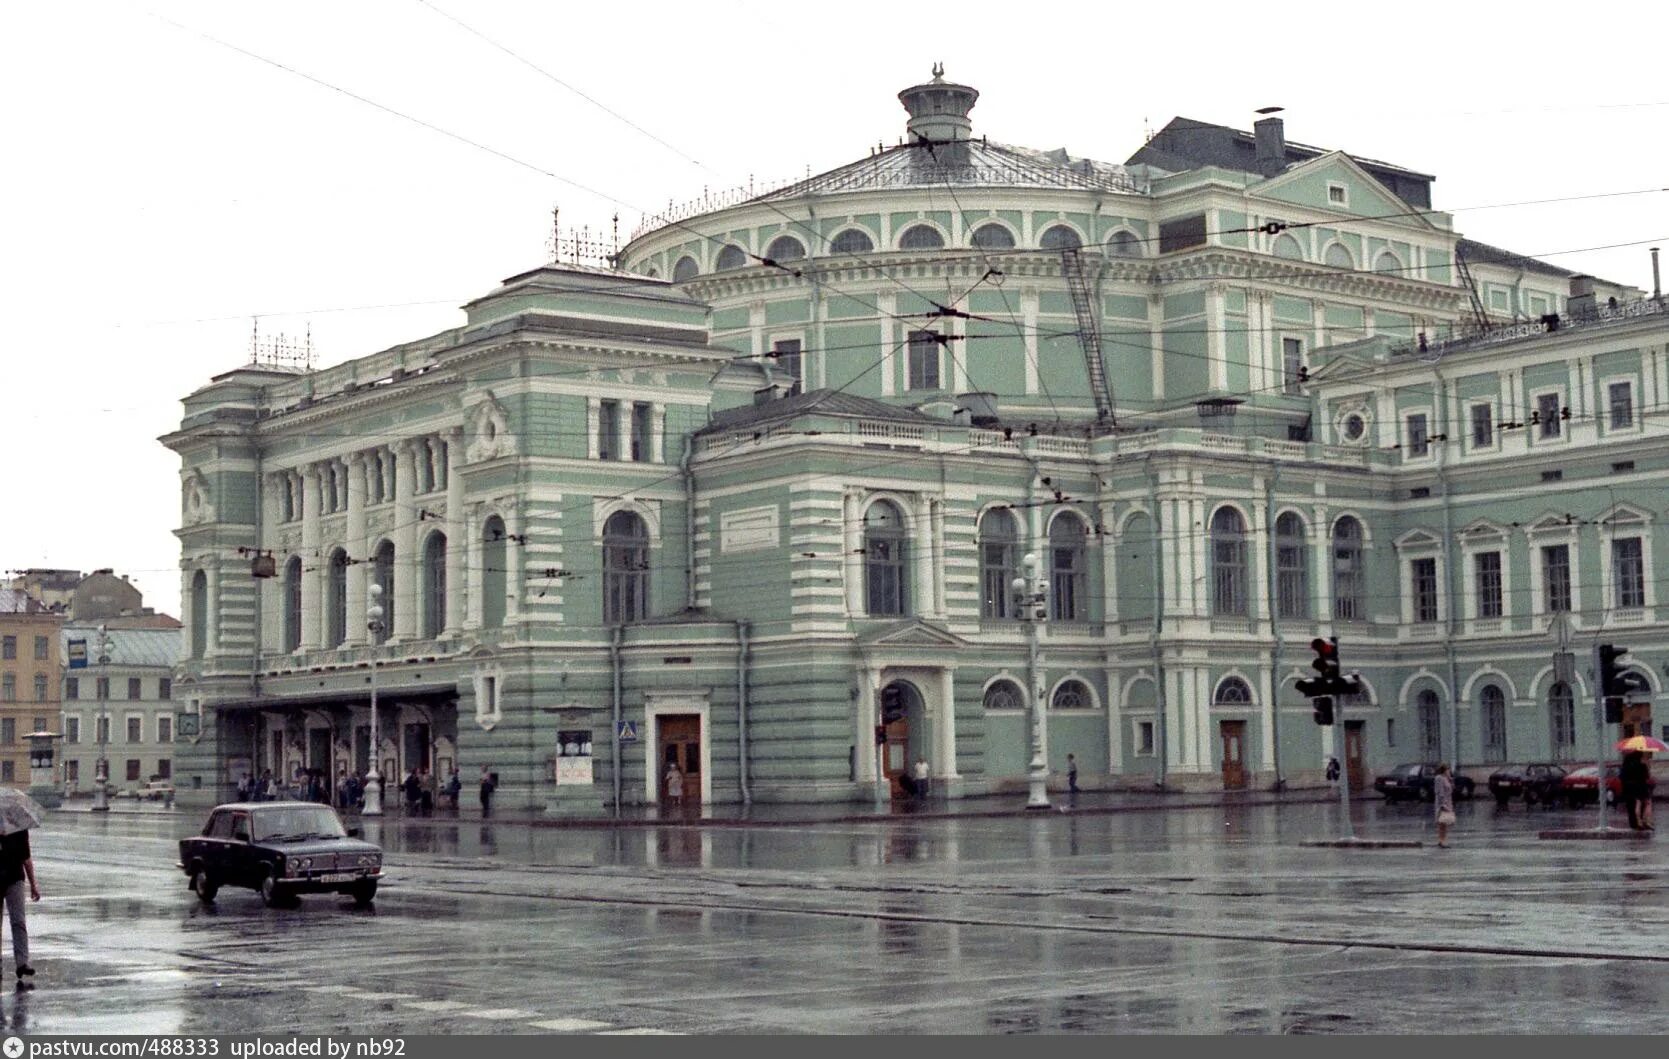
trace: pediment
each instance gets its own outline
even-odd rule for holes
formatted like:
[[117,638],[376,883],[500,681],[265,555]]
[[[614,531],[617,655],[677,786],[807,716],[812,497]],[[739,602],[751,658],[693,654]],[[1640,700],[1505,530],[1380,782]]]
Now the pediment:
[[859,642],[866,646],[900,648],[960,648],[969,646],[968,641],[937,625],[918,619],[910,619],[872,630],[860,636]]
[[[1249,189],[1249,195],[1304,207],[1375,219],[1402,226],[1433,230],[1436,226],[1387,189],[1384,185],[1343,152],[1335,151],[1293,166],[1283,173]],[[1349,205],[1344,207],[1328,202],[1326,188],[1328,181],[1342,184],[1348,189]]]

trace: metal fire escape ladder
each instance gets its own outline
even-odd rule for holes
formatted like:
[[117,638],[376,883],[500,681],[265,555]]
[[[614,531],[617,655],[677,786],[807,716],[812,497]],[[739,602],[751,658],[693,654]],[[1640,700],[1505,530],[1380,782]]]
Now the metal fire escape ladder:
[[1071,297],[1077,322],[1077,333],[1085,358],[1092,395],[1096,406],[1096,420],[1098,425],[1114,426],[1112,393],[1107,378],[1103,360],[1098,322],[1091,297],[1080,250],[1074,246],[1061,250],[1062,269]]
[[1457,243],[1455,254],[1455,261],[1457,270],[1467,289],[1474,319],[1479,331],[1487,331],[1491,326],[1488,314],[1482,301],[1475,281],[1470,271],[1468,263],[1462,247]]

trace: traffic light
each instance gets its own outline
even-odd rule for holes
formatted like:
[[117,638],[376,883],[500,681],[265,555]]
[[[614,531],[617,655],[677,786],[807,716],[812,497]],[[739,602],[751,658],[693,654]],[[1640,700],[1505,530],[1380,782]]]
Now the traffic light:
[[1316,656],[1310,665],[1318,672],[1316,677],[1298,680],[1295,684],[1297,692],[1313,699],[1333,694],[1340,677],[1336,637],[1330,640],[1317,637],[1312,640],[1311,646]]
[[1620,697],[1627,692],[1621,676],[1629,661],[1627,657],[1628,647],[1603,643],[1596,646],[1597,672],[1597,679],[1604,697]]
[[1334,724],[1334,706],[1333,699],[1328,696],[1321,696],[1312,700],[1313,711],[1313,718],[1316,724],[1325,726]]
[[906,712],[905,694],[903,688],[897,684],[892,684],[883,689],[881,697],[881,720],[883,724],[890,724],[904,719]]

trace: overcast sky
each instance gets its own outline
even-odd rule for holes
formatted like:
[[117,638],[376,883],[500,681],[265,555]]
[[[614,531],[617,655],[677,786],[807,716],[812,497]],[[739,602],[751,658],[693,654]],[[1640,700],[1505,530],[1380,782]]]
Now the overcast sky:
[[[553,204],[568,224],[632,230],[640,214],[718,187],[805,175],[852,160],[904,131],[896,93],[943,60],[949,78],[979,88],[975,136],[1121,162],[1173,114],[1248,127],[1257,106],[1284,105],[1288,137],[1436,173],[1435,200],[1468,236],[1533,254],[1669,237],[1669,194],[1472,211],[1468,207],[1669,185],[1669,92],[1660,57],[1667,17],[1661,4],[1557,5],[1186,5],[865,3],[786,5],[740,0],[663,4],[424,0],[284,2],[8,3],[0,16],[0,82],[7,161],[0,207],[0,284],[8,317],[0,374],[6,515],[0,522],[0,569],[112,567],[135,578],[149,605],[178,614],[178,459],[153,439],[178,425],[180,397],[247,358],[252,314],[266,333],[311,331],[322,367],[460,323],[457,305],[542,260]],[[1553,257],[1561,265],[1650,288],[1647,249],[1638,246]],[[519,165],[231,49],[230,44],[514,157]],[[452,19],[529,60],[530,69]]]

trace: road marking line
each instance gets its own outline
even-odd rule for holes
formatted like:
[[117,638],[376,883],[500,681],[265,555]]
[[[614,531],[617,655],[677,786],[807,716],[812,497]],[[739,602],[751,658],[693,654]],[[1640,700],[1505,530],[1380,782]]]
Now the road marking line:
[[467,1008],[468,1005],[462,1002],[442,1000],[438,1001],[407,1001],[407,1006],[420,1010],[430,1012],[449,1012]]
[[640,1028],[620,1029],[599,1031],[598,1035],[678,1035],[673,1032],[659,1029],[638,1027]]
[[497,1020],[526,1019],[537,1013],[520,1009],[506,1008],[478,1010],[459,1012],[464,1017]]
[[572,1033],[585,1032],[607,1027],[610,1023],[580,1018],[558,1018],[530,1022],[530,1026],[555,1032]]
[[340,993],[353,999],[371,1001],[394,1000],[404,1000],[414,998],[415,994],[396,992],[383,992],[367,991],[356,989],[343,989]]

